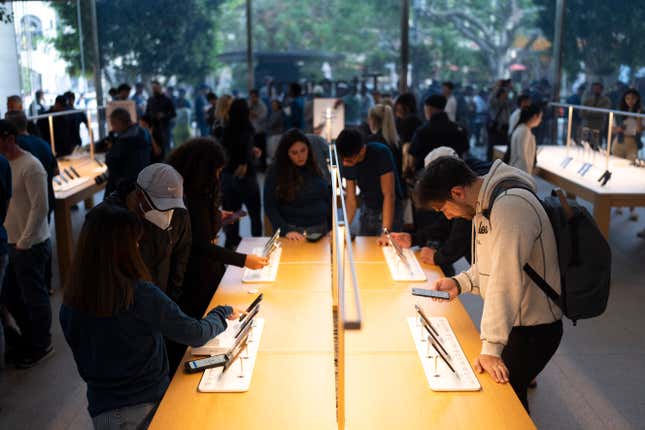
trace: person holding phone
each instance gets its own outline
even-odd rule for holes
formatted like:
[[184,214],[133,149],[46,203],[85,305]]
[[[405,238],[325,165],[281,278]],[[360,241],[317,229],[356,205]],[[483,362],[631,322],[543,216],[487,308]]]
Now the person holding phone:
[[[523,271],[527,263],[559,294],[561,285],[556,241],[552,225],[542,205],[535,195],[536,185],[529,174],[496,160],[486,176],[478,176],[464,161],[451,157],[440,157],[432,162],[425,170],[415,189],[416,198],[419,203],[440,211],[450,219],[459,217],[472,220],[473,234],[472,241],[473,263],[469,269],[451,278],[440,279],[431,288],[448,293],[451,300],[465,292],[481,295],[484,303],[481,325],[482,351],[473,364],[478,372],[488,372],[497,383],[510,383],[525,408],[529,410],[527,392],[529,386],[550,360],[559,346],[563,331],[561,318],[562,311]],[[523,186],[506,188],[509,181]]]
[[132,428],[146,428],[170,381],[164,336],[182,344],[200,346],[227,329],[227,320],[237,320],[243,311],[227,306],[216,306],[201,320],[190,318],[160,289],[152,283],[138,246],[143,234],[142,221],[133,213],[125,208],[114,205],[99,205],[88,213],[81,231],[59,314],[60,322],[65,338],[71,349],[80,375],[87,384],[88,407],[95,429]]
[[227,216],[233,216],[231,212],[225,213],[219,209],[221,198],[221,174],[226,162],[225,150],[214,139],[207,137],[191,138],[170,154],[168,161],[183,177],[184,202],[190,216],[192,236],[192,245],[184,279],[184,287],[183,294],[179,301],[182,310],[196,319],[202,315],[216,290],[227,265],[246,267],[253,270],[260,269],[268,264],[268,258],[257,255],[239,253],[217,245],[217,235]]
[[290,240],[300,241],[305,240],[307,234],[311,233],[324,236],[330,229],[331,201],[331,193],[328,182],[324,178],[315,158],[310,141],[299,129],[291,129],[282,136],[276,154],[275,162],[267,174],[264,189],[264,204],[266,213],[274,229],[280,228],[283,235]]

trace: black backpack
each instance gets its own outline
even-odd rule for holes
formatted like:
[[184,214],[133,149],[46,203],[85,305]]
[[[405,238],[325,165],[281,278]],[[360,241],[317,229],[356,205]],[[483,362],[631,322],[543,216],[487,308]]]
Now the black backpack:
[[552,225],[557,245],[559,266],[561,277],[561,294],[559,294],[527,263],[523,269],[532,281],[555,303],[560,307],[564,315],[576,324],[578,319],[592,318],[600,315],[605,311],[608,301],[610,286],[611,264],[611,248],[590,213],[576,202],[572,200],[567,200],[562,191],[558,189],[552,191],[551,195],[542,200],[523,182],[510,179],[501,182],[494,188],[491,198],[491,205],[484,215],[489,218],[495,200],[501,193],[514,188],[524,189],[533,193],[544,209]]

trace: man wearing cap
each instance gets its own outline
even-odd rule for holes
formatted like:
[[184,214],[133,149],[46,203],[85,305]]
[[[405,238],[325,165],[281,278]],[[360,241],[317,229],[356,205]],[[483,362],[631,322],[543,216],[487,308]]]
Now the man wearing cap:
[[135,184],[122,183],[117,190],[108,196],[103,203],[125,207],[140,217],[143,225],[143,235],[139,243],[140,252],[154,283],[176,302],[180,295],[186,266],[190,254],[191,240],[190,221],[183,200],[183,178],[174,168],[167,164],[155,163],[141,170]]
[[416,131],[413,137],[409,151],[410,156],[406,170],[416,172],[423,169],[424,159],[432,150],[442,146],[447,146],[453,149],[461,158],[469,149],[468,137],[464,130],[455,123],[450,120],[444,109],[446,105],[446,98],[442,95],[436,94],[426,98],[424,102],[424,110],[427,122]]
[[17,142],[18,130],[10,121],[0,119],[0,152],[9,162],[11,170],[12,194],[4,224],[7,231],[9,247],[9,261],[7,290],[3,297],[3,301],[15,320],[21,333],[15,348],[14,360],[17,367],[24,368],[32,367],[51,355],[53,351],[51,340],[51,309],[49,292],[45,280],[46,264],[51,256],[50,233],[48,221],[47,175],[41,163],[31,154],[20,148]]

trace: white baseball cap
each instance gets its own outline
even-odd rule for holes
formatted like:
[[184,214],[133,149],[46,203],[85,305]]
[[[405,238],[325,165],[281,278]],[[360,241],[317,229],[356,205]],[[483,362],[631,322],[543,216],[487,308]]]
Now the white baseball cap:
[[173,167],[167,164],[160,163],[156,163],[148,166],[139,173],[137,180],[137,185],[146,195],[155,209],[161,211],[166,211],[177,208],[181,208],[185,209],[183,198],[183,178]]
[[445,146],[441,146],[433,150],[425,157],[424,162],[424,167],[427,167],[430,163],[438,158],[446,156],[457,158],[459,158],[455,150],[449,147]]

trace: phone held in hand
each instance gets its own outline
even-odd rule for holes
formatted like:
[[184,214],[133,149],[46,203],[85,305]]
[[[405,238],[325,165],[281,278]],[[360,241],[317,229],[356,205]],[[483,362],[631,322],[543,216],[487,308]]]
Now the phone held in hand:
[[412,288],[412,295],[438,299],[445,300],[450,300],[450,295],[448,292],[425,289],[419,288]]

